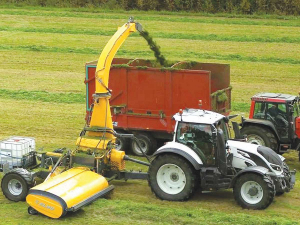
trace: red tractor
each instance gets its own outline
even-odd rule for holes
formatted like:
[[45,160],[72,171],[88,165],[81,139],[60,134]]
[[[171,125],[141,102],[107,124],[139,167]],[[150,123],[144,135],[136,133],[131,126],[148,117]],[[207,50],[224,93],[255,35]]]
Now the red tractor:
[[247,135],[247,141],[252,143],[269,147],[278,153],[283,153],[287,151],[287,149],[293,149],[300,150],[300,101],[299,96],[295,96],[287,94],[265,93],[261,93],[254,95],[251,99],[251,105],[249,119],[242,119],[241,128],[241,135]]

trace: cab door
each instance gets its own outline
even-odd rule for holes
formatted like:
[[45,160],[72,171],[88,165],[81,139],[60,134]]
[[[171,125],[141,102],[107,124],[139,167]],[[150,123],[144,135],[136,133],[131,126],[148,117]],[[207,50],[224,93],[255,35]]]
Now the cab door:
[[266,119],[272,122],[276,128],[278,134],[282,142],[287,142],[290,140],[291,136],[289,131],[291,130],[290,121],[291,117],[287,115],[289,115],[288,108],[286,103],[268,102],[266,105],[267,110],[266,113]]

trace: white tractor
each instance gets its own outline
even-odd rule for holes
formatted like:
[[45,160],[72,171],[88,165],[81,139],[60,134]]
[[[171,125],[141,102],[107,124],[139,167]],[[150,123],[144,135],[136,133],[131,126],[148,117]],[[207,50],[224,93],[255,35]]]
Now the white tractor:
[[186,109],[174,115],[176,123],[173,141],[166,144],[155,152],[149,168],[149,185],[156,196],[163,200],[180,201],[189,199],[196,190],[208,191],[233,188],[234,197],[238,204],[244,208],[255,209],[263,209],[268,207],[272,202],[275,195],[280,195],[291,190],[295,183],[295,175],[296,171],[290,171],[282,156],[277,154],[269,148],[244,142],[229,139],[228,118],[220,114],[209,111],[198,109]]

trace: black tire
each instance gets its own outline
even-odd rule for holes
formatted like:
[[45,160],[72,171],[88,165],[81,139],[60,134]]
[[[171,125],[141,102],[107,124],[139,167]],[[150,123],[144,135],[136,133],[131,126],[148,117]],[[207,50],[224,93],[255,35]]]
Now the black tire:
[[[291,188],[290,181],[291,183],[291,176],[288,165],[284,162],[283,163],[283,168],[284,178],[288,189],[287,191],[288,193]],[[276,194],[276,196],[280,196],[284,194],[286,192],[284,191],[277,191]]]
[[31,207],[28,207],[28,214],[33,215],[37,215],[38,213],[38,211]]
[[[157,143],[156,140],[149,135],[147,134],[139,134],[134,136],[138,139],[139,139],[141,147],[142,147],[144,152],[146,155],[150,155],[155,151],[157,147]],[[132,140],[131,145],[131,152],[133,155],[140,156],[144,156],[136,142],[137,141]]]
[[[130,138],[117,138],[116,141],[116,145],[117,143],[116,149],[119,150],[127,152],[129,152],[129,150]],[[122,130],[116,130],[117,133],[122,134],[128,134]]]
[[28,193],[29,188],[31,187],[33,183],[32,174],[28,171],[24,169],[20,168],[18,168],[10,171],[11,172],[6,173],[2,179],[1,185],[2,191],[5,197],[10,200],[16,202],[20,201],[24,201]]
[[[247,209],[251,209],[258,210],[267,208],[272,202],[274,198],[275,194],[275,186],[272,180],[269,176],[264,176],[256,174],[250,173],[242,175],[241,175],[236,182],[233,189],[234,197],[237,203],[242,207]],[[250,195],[249,196],[243,197],[242,191],[245,194],[244,190],[243,185],[247,185],[250,181],[250,186],[252,182],[258,184],[262,191],[262,196],[260,201],[258,198],[258,202],[250,203],[247,199],[251,198],[250,194],[249,194],[250,190],[246,193]],[[255,199],[260,194],[254,193],[253,195],[254,201]]]
[[[151,162],[148,173],[149,175],[148,179],[148,183],[151,188],[152,192],[159,198],[163,200],[174,201],[184,201],[190,198],[194,193],[198,184],[199,180],[199,176],[197,175],[195,170],[189,162],[184,159],[180,156],[175,155],[171,154],[165,154],[157,157]],[[167,193],[158,183],[164,183],[159,181],[158,177],[160,168],[168,167],[166,166],[171,165],[174,167],[177,167],[181,169],[185,176],[186,180],[183,184],[182,190],[178,193]],[[179,186],[174,182],[174,190],[176,190],[176,185]],[[167,181],[170,183],[170,180]],[[166,179],[168,179],[168,175]],[[172,179],[170,175],[170,179]],[[176,179],[176,173],[175,176]]]
[[127,152],[128,150],[129,141],[124,138],[120,138],[120,137],[116,139],[116,149],[119,150]]
[[[258,126],[246,126],[241,129],[241,134],[243,135],[247,135],[247,142],[256,144],[260,144],[270,148],[274,150],[276,152],[278,152],[278,143],[277,139],[273,133],[273,132],[266,128]],[[261,142],[263,141],[264,143]]]

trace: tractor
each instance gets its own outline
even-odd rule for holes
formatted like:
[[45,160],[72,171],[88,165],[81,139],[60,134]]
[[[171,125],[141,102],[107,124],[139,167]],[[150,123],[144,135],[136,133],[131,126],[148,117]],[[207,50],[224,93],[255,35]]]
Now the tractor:
[[242,119],[241,128],[241,134],[247,136],[247,142],[268,147],[281,154],[286,152],[289,149],[293,149],[300,150],[300,103],[299,96],[295,96],[287,94],[265,93],[261,93],[254,95],[251,99],[251,106],[249,115],[249,119]]
[[220,114],[214,112],[198,109],[187,109],[175,114],[174,117],[176,124],[173,141],[166,144],[155,152],[148,171],[149,177],[149,183],[152,190],[158,198],[171,201],[181,201],[189,199],[196,190],[209,191],[233,188],[234,197],[237,203],[244,208],[253,209],[263,209],[269,206],[273,200],[275,195],[281,195],[291,190],[295,183],[295,171],[290,171],[287,165],[284,161],[284,157],[276,153],[270,148],[241,141],[230,139],[228,124],[228,118]]

